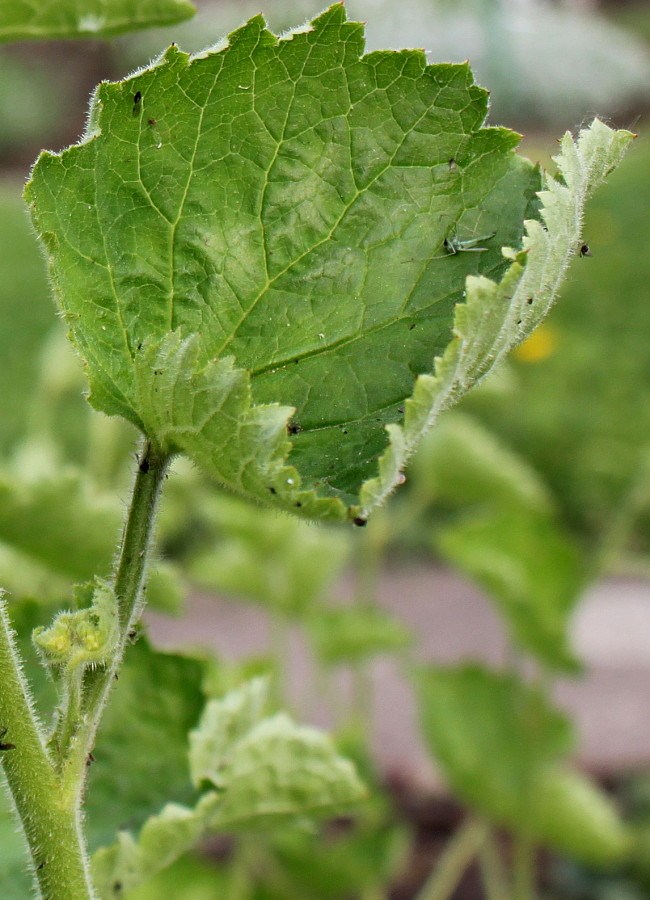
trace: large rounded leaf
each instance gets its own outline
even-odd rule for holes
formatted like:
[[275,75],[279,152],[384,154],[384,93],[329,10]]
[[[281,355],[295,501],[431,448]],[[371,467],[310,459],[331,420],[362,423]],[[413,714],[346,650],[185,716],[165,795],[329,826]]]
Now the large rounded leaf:
[[[539,215],[540,172],[513,152],[519,137],[503,128],[483,128],[488,93],[474,84],[468,65],[427,65],[422,51],[376,52],[363,56],[363,31],[337,4],[307,26],[278,40],[256,16],[219,47],[190,58],[173,46],[153,65],[121,83],[99,85],[82,142],[58,155],[42,154],[26,192],[37,228],[46,245],[53,283],[70,332],[87,366],[93,404],[102,411],[128,417],[163,451],[185,453],[234,490],[311,517],[363,519],[400,480],[402,467],[439,410],[457,399],[540,320],[579,238],[578,229],[586,193],[619,158],[630,136],[596,124],[576,145],[567,136],[561,161],[566,185],[552,180],[542,198],[548,232],[537,219],[525,226],[526,216]],[[521,248],[525,249],[503,256],[501,246]]]

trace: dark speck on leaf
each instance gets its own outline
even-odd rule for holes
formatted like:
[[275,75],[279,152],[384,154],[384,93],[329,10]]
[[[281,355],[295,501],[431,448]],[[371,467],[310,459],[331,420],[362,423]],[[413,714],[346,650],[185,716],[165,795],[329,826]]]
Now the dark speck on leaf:
[[294,504],[296,508],[300,508],[302,507],[302,503],[298,501]]
[[157,124],[157,120],[153,118],[149,118],[151,119],[148,119],[148,125],[150,126],[154,126]]
[[290,422],[287,426],[288,433],[292,435],[300,433],[302,430],[302,426],[295,422]]
[[528,298],[526,301],[527,304],[530,305],[533,303],[533,298],[531,297],[532,298]]
[[580,257],[591,257],[592,253],[588,244],[584,243],[581,247],[579,253]]
[[269,485],[268,489],[271,494],[275,495],[277,494],[277,490],[274,487],[270,486]]
[[367,525],[367,520],[361,517],[356,517],[352,520],[354,524],[359,527],[363,527]]
[[412,330],[416,327],[416,323],[411,323],[409,326],[408,330]]
[[141,101],[142,97],[141,91],[138,90],[135,94],[133,99],[134,105],[136,105]]

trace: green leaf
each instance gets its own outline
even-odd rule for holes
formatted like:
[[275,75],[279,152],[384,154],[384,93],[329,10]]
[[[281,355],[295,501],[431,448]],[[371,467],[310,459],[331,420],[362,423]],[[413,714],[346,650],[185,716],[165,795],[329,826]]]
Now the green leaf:
[[505,619],[513,639],[524,649],[534,654],[548,667],[575,670],[579,665],[569,645],[568,627],[571,615],[580,599],[585,583],[585,563],[571,536],[550,516],[530,510],[514,509],[482,511],[467,515],[437,531],[434,537],[435,548],[450,562],[472,578],[491,596]]
[[[3,322],[12,324],[0,329],[0,354],[3,364],[0,370],[0,420],[2,424],[0,447],[5,453],[16,440],[29,417],[39,344],[52,325],[51,305],[48,299],[48,287],[44,272],[39,264],[38,245],[26,219],[17,184],[4,180],[0,186],[0,302],[0,314]],[[14,103],[17,95],[5,70],[1,75],[6,102]],[[4,122],[10,118],[0,102],[0,114]],[[25,108],[31,105],[26,97]],[[36,94],[39,88],[32,88]],[[28,115],[33,116],[33,108]]]
[[214,590],[255,601],[284,616],[298,618],[315,603],[340,573],[349,551],[349,544],[340,532],[257,507],[241,500],[210,491],[209,497],[204,497],[201,503],[203,513],[215,536],[202,550],[192,556],[188,564],[189,573],[197,582]]
[[219,701],[209,701],[198,728],[191,736],[191,760],[193,779],[198,784],[212,783],[217,789],[206,792],[193,808],[168,803],[160,814],[147,820],[136,839],[128,832],[120,831],[116,845],[98,850],[93,859],[93,870],[100,895],[105,900],[120,896],[121,892],[137,885],[174,861],[208,831],[274,826],[287,818],[335,813],[364,797],[365,793],[352,764],[339,756],[328,737],[315,729],[298,726],[282,713],[262,719],[267,687],[263,680],[256,679]]
[[335,807],[361,799],[365,793],[352,764],[338,755],[330,739],[318,730],[296,724],[283,713],[263,718],[268,692],[268,680],[257,678],[220,700],[211,700],[207,703],[198,728],[190,735],[190,762],[193,782],[198,786],[206,782],[219,789],[219,800],[212,819],[212,827],[229,828],[264,824],[265,819],[324,811],[331,813]]
[[27,859],[28,855],[26,842],[12,813],[3,774],[0,774],[0,845],[1,851],[0,856],[0,882],[3,900],[24,900],[29,897],[32,880],[28,872]]
[[449,412],[440,419],[435,428],[425,437],[411,465],[411,478],[417,485],[418,492],[426,492],[436,504],[459,506],[487,503],[501,507],[529,508],[545,512],[551,510],[553,506],[550,493],[535,470],[530,465],[477,420],[465,413]]
[[314,728],[296,725],[286,714],[278,713],[259,722],[238,744],[220,776],[224,794],[219,794],[211,823],[213,828],[224,830],[274,827],[277,822],[286,817],[298,817],[339,813],[351,804],[366,798],[366,793],[351,763],[337,754],[334,745],[328,736]]
[[317,610],[307,620],[308,633],[317,656],[326,664],[335,665],[352,662],[357,662],[380,654],[395,653],[405,649],[412,643],[412,635],[404,625],[378,606],[369,604],[365,604],[352,607],[333,608]]
[[192,16],[195,12],[194,6],[187,0],[88,0],[58,0],[54,3],[44,3],[39,0],[0,0],[0,42],[20,40],[38,40],[83,37],[99,38],[141,28],[177,23]]
[[[0,572],[7,571],[6,588],[20,596],[31,594],[47,601],[61,601],[69,597],[72,582],[90,581],[96,574],[109,576],[124,512],[121,502],[115,495],[97,489],[84,473],[73,467],[24,472],[20,465],[0,467]],[[153,562],[147,596],[152,606],[171,612],[177,611],[181,605],[183,591],[179,573],[170,562]],[[25,575],[25,581],[17,576],[17,572]]]
[[243,686],[226,694],[225,698],[210,701],[203,712],[199,728],[190,734],[190,768],[192,780],[197,787],[207,780],[216,786],[223,784],[220,770],[241,738],[248,732],[262,719],[269,697],[269,686],[267,678],[254,678]]
[[[82,142],[58,155],[44,153],[36,164],[26,196],[47,252],[53,284],[71,335],[86,363],[94,406],[127,417],[164,451],[186,453],[224,486],[314,519],[363,519],[400,482],[402,468],[439,411],[455,401],[533,329],[549,306],[568,260],[579,245],[578,225],[586,196],[618,160],[632,136],[595,122],[575,144],[567,134],[559,161],[563,182],[547,178],[542,222],[523,220],[538,213],[539,171],[512,152],[519,137],[503,128],[481,128],[487,109],[487,92],[473,84],[468,65],[427,65],[422,51],[380,52],[363,55],[363,26],[346,21],[344,8],[338,4],[301,29],[277,40],[258,16],[230,36],[228,44],[190,58],[173,46],[150,68],[121,83],[99,85]],[[449,241],[492,235],[480,252],[449,253]],[[500,254],[501,246],[522,246],[523,251]]]
[[525,685],[512,675],[491,672],[474,665],[448,669],[430,668],[420,674],[420,695],[424,737],[455,793],[469,804],[499,823],[521,832],[587,863],[606,866],[622,861],[631,849],[631,838],[610,800],[583,776],[568,769],[563,761],[574,745],[569,720],[551,706],[541,692]]
[[124,664],[103,718],[94,754],[95,760],[90,768],[86,806],[90,842],[93,847],[113,840],[117,829],[127,824],[137,828],[167,800],[182,803],[193,802],[197,794],[191,789],[187,756],[189,731],[196,725],[203,705],[202,666],[198,661],[180,655],[155,651],[142,639],[127,651]]

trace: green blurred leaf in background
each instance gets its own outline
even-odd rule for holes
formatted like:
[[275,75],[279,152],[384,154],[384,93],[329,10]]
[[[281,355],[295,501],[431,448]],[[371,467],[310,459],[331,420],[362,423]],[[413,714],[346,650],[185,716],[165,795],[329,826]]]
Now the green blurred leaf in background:
[[187,0],[140,0],[136,3],[131,0],[57,0],[51,3],[40,0],[0,0],[0,41],[59,39],[76,37],[93,38],[118,34],[127,31],[172,23],[184,20],[194,14],[196,8]]
[[526,836],[595,866],[613,866],[625,861],[632,848],[632,837],[623,824],[612,802],[584,776],[569,767],[565,760],[573,745],[572,728],[568,719],[551,706],[540,690],[529,687],[512,674],[493,672],[478,666],[461,666],[453,668],[429,668],[421,672],[419,684],[423,736],[455,794],[484,815]]

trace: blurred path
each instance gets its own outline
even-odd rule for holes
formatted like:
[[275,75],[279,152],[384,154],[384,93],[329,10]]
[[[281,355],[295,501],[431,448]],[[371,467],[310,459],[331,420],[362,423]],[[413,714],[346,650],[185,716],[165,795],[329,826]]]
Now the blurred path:
[[[650,764],[650,584],[640,579],[606,580],[588,591],[574,622],[574,647],[587,666],[585,676],[560,682],[556,692],[558,701],[575,719],[579,737],[579,761],[594,770],[624,769]],[[380,602],[407,623],[417,637],[417,659],[451,662],[461,659],[480,659],[498,665],[504,660],[505,643],[501,623],[475,588],[452,573],[409,562],[408,567],[392,567],[381,580]],[[266,613],[252,605],[201,595],[191,599],[186,614],[178,620],[151,613],[147,615],[151,638],[160,646],[177,647],[187,643],[208,645],[230,661],[251,654],[263,654],[269,646],[269,625]],[[372,728],[377,757],[384,770],[405,772],[424,785],[435,782],[435,776],[417,735],[416,715],[409,685],[391,658],[377,659],[372,666]],[[290,635],[287,680],[291,702],[303,721],[326,726],[332,724],[325,707],[304,708],[314,676],[307,651],[297,631]],[[344,581],[336,590],[336,598],[346,599],[352,587]],[[343,692],[350,688],[344,673],[339,680]]]

